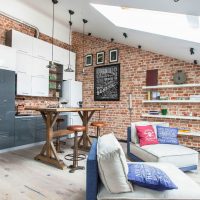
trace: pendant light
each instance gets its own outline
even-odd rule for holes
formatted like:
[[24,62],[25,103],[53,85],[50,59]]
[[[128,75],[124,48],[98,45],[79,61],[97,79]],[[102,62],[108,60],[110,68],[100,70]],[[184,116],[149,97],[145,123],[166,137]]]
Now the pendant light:
[[84,73],[84,68],[85,60],[85,56],[84,53],[85,55],[84,49],[85,51],[84,47],[85,43],[84,45],[85,40],[84,42],[85,30],[85,24],[89,21],[85,19],[83,19],[83,27],[82,38],[83,36],[82,40],[83,52],[82,51],[83,55],[83,68],[82,72]]
[[70,56],[71,52],[71,37],[72,29],[71,31],[72,24],[71,17],[74,13],[74,11],[70,10],[69,11],[70,16],[69,27],[70,25],[69,34],[69,61],[68,68],[63,71],[68,72],[74,72],[74,71],[71,67],[71,54]]
[[47,68],[56,68],[56,66],[53,60],[54,59],[53,57],[54,49],[54,45],[53,47],[54,43],[54,20],[55,22],[54,16],[54,12],[55,4],[59,3],[58,2],[58,0],[52,0],[53,6],[53,15],[52,22],[53,20],[52,27],[52,60],[50,61],[49,62],[49,66],[48,64]]

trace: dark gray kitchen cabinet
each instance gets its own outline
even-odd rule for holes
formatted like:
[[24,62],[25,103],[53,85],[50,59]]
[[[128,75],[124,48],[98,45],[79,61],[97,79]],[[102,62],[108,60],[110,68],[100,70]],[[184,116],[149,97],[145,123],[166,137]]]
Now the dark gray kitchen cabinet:
[[15,118],[15,146],[26,145],[26,144],[30,144],[35,142],[35,132],[36,130],[35,123],[36,125],[35,120],[36,120],[35,117],[21,117],[19,118]]
[[35,123],[36,123],[35,125],[36,129],[35,136],[35,142],[40,142],[45,140],[46,138],[46,126],[44,121],[42,117],[36,117],[35,120],[36,118]]
[[15,72],[6,70],[0,70],[0,149],[4,149],[6,148],[13,147],[14,145],[14,129],[15,109]]

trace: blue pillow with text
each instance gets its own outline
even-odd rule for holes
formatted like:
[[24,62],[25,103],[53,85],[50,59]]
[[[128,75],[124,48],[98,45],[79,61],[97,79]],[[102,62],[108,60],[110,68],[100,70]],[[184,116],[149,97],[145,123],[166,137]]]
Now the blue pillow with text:
[[133,183],[132,184],[147,188],[160,191],[166,190],[177,189],[177,187],[171,180],[167,175],[166,173],[159,169],[155,167],[149,165],[143,164],[130,164],[129,162],[128,167],[128,180]]
[[159,143],[162,144],[171,144],[178,145],[179,143],[177,136],[178,136],[178,128],[174,128],[166,127],[158,126],[156,127],[157,129],[157,138]]

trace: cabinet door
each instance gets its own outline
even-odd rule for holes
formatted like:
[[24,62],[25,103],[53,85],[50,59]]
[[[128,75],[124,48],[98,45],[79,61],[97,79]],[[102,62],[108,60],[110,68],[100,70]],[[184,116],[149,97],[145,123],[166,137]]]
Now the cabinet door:
[[33,58],[33,63],[31,75],[34,76],[39,76],[44,78],[48,78],[49,76],[49,68],[48,70],[47,66],[49,63],[49,61],[43,59],[37,58]]
[[52,60],[52,45],[49,43],[39,39],[35,38],[33,38],[33,56],[43,59],[47,60],[49,60],[47,61]]
[[23,53],[17,52],[16,65],[16,71],[18,72],[25,73],[31,75],[32,71],[33,63],[33,57],[29,55]]
[[38,77],[32,77],[32,96],[41,96],[48,97],[49,95],[49,80],[48,78]]
[[2,45],[0,45],[0,67],[1,69],[5,69],[15,71],[16,67],[16,50],[12,48]]
[[36,127],[35,138],[35,142],[38,142],[45,141],[46,133],[46,126],[44,121],[42,117],[36,117]]
[[53,58],[54,62],[55,62],[59,64],[64,64],[65,60],[64,55],[65,50],[57,46],[54,46],[54,57]]
[[17,95],[22,95],[31,96],[31,76],[24,73],[17,73]]
[[[69,60],[68,58],[68,62],[67,65],[64,65],[63,70],[63,80],[75,80],[75,73],[76,67],[75,69],[76,63],[76,54],[74,52],[70,52],[70,62],[71,68],[72,70],[73,68],[74,72],[65,72],[65,68],[66,69],[68,68]],[[68,54],[67,59],[69,56]]]
[[[1,111],[0,116],[0,149],[2,149],[12,147],[14,146],[14,118],[15,112],[14,110],[10,111],[9,108],[10,108],[10,104],[8,104],[6,105],[0,106]],[[13,106],[14,105],[11,105],[11,109]]]
[[32,55],[33,41],[33,37],[30,36],[20,32],[13,30],[12,31],[12,47],[14,47],[19,52],[21,52],[25,54]]
[[25,145],[27,144],[34,143],[35,141],[35,118],[23,117],[21,118],[16,118],[15,121],[15,146]]
[[0,104],[11,103],[15,104],[15,72],[13,71],[4,70],[0,70]]

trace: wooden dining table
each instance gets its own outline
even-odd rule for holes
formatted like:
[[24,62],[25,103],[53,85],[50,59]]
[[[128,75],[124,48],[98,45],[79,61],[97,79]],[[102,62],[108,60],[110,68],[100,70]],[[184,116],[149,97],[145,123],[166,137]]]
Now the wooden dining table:
[[35,157],[35,159],[48,164],[53,165],[59,168],[59,169],[63,169],[65,166],[64,162],[60,159],[57,153],[53,143],[54,133],[55,135],[56,131],[53,131],[53,127],[60,113],[69,112],[78,112],[79,115],[83,123],[83,124],[86,128],[79,140],[79,141],[78,145],[79,149],[87,151],[90,149],[91,143],[88,133],[88,124],[90,120],[95,112],[95,111],[99,111],[99,112],[106,109],[104,108],[93,107],[73,108],[58,108],[38,107],[27,107],[24,109],[28,110],[32,110],[40,112],[45,122],[46,126],[46,141],[42,148],[41,152]]

